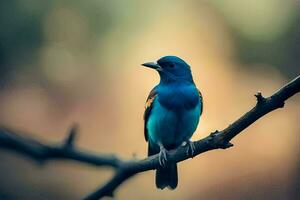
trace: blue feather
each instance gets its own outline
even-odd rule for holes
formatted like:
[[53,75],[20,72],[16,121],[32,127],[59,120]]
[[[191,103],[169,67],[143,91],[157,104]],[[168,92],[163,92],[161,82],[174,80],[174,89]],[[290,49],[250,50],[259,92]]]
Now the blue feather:
[[201,111],[201,104],[198,92],[194,86],[189,86],[184,85],[180,86],[177,86],[177,90],[170,90],[165,87],[157,86],[158,96],[153,102],[151,114],[146,125],[148,130],[148,137],[150,138],[150,142],[157,144],[160,142],[168,149],[175,148],[179,146],[185,141],[189,140],[196,129],[198,124]]

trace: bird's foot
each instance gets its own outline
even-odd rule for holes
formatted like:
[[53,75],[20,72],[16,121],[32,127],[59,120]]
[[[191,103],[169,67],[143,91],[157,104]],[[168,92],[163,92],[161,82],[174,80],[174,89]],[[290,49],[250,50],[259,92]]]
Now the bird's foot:
[[195,152],[196,148],[193,142],[189,140],[186,142],[187,147],[186,154],[189,156],[194,157]]
[[159,163],[161,167],[165,167],[166,166],[168,161],[167,154],[167,150],[163,147],[161,145],[159,155]]

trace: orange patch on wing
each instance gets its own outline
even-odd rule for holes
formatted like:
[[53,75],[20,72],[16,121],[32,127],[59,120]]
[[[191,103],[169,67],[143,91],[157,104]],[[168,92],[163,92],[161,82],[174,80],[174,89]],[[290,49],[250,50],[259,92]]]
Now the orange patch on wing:
[[145,109],[149,108],[153,102],[155,98],[157,95],[157,94],[147,100],[145,105]]

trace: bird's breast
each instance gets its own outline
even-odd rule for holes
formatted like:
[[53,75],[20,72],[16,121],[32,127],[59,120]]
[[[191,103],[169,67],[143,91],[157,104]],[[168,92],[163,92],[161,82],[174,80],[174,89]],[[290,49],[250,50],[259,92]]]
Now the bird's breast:
[[179,146],[183,142],[190,138],[196,129],[198,124],[201,111],[201,105],[198,97],[192,92],[187,94],[179,90],[175,92],[164,91],[166,93],[159,93],[158,97],[153,103],[153,107],[148,121],[147,126],[149,133],[149,138],[155,143],[160,142],[169,147],[173,148]]
[[200,100],[198,91],[196,87],[192,84],[188,85],[175,85],[167,87],[162,87],[159,93],[158,100],[159,101],[161,105],[170,110],[172,110],[176,112],[181,112],[185,110],[189,110],[194,108],[198,105]]

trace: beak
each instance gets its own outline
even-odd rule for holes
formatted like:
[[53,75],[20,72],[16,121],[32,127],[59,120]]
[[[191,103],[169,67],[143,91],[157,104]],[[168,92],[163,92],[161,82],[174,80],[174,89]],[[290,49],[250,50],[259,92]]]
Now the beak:
[[162,67],[158,64],[154,62],[148,62],[141,65],[147,67],[154,69],[158,71],[162,71]]

